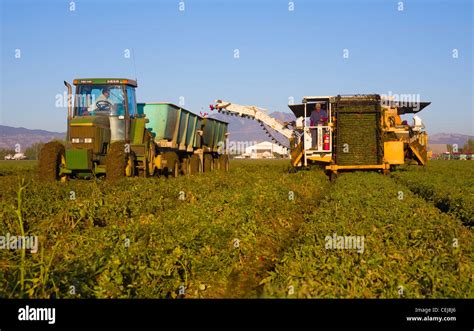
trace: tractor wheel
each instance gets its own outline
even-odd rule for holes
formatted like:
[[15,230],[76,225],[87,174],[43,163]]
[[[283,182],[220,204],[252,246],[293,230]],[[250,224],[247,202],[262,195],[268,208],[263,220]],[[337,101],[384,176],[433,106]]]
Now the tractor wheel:
[[106,170],[106,178],[110,180],[114,180],[122,178],[126,176],[131,177],[135,176],[135,156],[132,152],[127,154],[125,151],[125,146],[124,142],[117,141],[111,144],[105,160]]
[[137,172],[139,177],[141,177],[145,178],[151,176],[149,175],[153,176],[154,172],[155,171],[153,161],[154,163],[154,156],[153,154],[152,156],[150,151],[145,157],[145,158],[144,162],[140,162],[140,168],[137,168]]
[[134,153],[132,152],[130,152],[127,156],[126,160],[125,175],[128,177],[133,177],[135,176],[137,172],[136,167],[136,158]]
[[59,171],[61,166],[65,166],[65,149],[64,145],[56,141],[52,141],[45,144],[42,148],[40,152],[38,166],[39,175],[39,179],[45,181],[54,181],[59,179]]
[[145,178],[149,176],[149,164],[148,155],[145,155],[145,159],[142,163],[141,161],[137,162],[138,165],[140,165],[136,167],[136,172],[138,176],[138,177],[142,177]]
[[213,159],[211,155],[209,154],[205,154],[204,157],[204,172],[209,172],[213,171]]
[[219,168],[227,172],[228,170],[229,172],[229,156],[224,154],[219,156],[219,161],[220,165]]
[[199,157],[199,155],[195,154],[190,158],[191,162],[191,174],[195,174],[203,172],[202,171],[202,163]]
[[148,172],[148,168],[146,165],[144,169],[143,168],[139,168],[137,172],[138,172],[138,177],[142,177],[145,178],[149,176]]
[[181,162],[181,173],[184,175],[190,175],[191,173],[191,159],[188,157],[184,157]]

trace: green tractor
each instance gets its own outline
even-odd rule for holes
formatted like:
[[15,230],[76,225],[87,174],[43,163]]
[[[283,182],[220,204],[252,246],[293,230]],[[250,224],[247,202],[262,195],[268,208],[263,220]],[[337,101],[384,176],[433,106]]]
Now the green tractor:
[[137,84],[135,80],[125,79],[92,78],[94,79],[74,79],[76,89],[74,106],[72,100],[72,87],[69,83],[64,82],[68,90],[68,115],[67,136],[65,146],[57,141],[49,142],[42,148],[39,159],[39,175],[41,179],[53,181],[59,179],[64,182],[68,177],[89,178],[102,175],[106,175],[109,180],[138,175],[146,176],[153,173],[156,169],[154,154],[156,150],[152,134],[146,127],[148,120],[145,115],[138,112],[135,91]]

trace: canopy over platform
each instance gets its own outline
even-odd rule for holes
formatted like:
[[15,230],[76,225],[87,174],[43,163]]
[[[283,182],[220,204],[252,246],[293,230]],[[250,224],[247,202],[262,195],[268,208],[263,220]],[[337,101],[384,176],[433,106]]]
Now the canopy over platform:
[[[308,96],[304,97],[301,104],[293,104],[288,106],[292,111],[296,117],[304,117],[304,112],[305,106],[306,104],[307,116],[308,116],[314,108],[317,103],[321,103],[332,102],[336,101],[337,96]],[[402,102],[384,99],[379,100],[383,106],[384,105],[398,108],[399,115],[413,113],[417,113],[427,107],[432,102],[408,102],[402,101]],[[352,96],[340,96],[347,104]],[[377,95],[372,95],[362,96],[354,95],[355,99],[362,97],[372,97],[377,96],[378,99],[380,97]]]
[[305,98],[304,96],[301,104],[296,104],[288,105],[288,106],[292,111],[296,117],[302,117],[304,116],[304,112],[305,104],[306,104],[307,109],[307,113],[308,117],[309,115],[314,108],[317,103],[325,103],[330,101],[333,97],[331,96],[306,96]]
[[398,113],[400,114],[417,113],[422,110],[426,107],[432,103],[430,102],[420,102],[412,105],[405,105],[397,107],[395,103],[395,105],[398,109]]

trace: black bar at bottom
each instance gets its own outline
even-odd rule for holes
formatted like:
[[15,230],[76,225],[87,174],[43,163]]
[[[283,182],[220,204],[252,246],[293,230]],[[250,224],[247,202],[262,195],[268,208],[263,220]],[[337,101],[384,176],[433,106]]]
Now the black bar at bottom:
[[[473,301],[469,299],[436,299],[430,300],[406,299],[386,300],[372,299],[368,300],[356,299],[309,299],[305,300],[289,299],[260,299],[172,300],[53,300],[17,300],[1,299],[0,304],[0,329],[37,328],[65,329],[82,328],[118,329],[123,328],[131,329],[150,328],[217,328],[221,329],[238,328],[283,328],[288,329],[307,328],[346,329],[362,328],[421,329],[472,329],[474,324]],[[32,308],[55,308],[54,324],[50,324],[44,310],[32,312]],[[29,317],[43,314],[44,321],[29,321],[19,320],[21,312]]]

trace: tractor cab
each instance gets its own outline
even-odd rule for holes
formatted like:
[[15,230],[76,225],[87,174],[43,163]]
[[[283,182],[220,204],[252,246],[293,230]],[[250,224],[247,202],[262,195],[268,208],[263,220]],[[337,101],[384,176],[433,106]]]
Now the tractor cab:
[[[65,155],[65,163],[62,172],[69,175],[80,174],[85,176],[91,173],[100,174],[105,172],[104,165],[111,146],[115,142],[123,144],[133,144],[134,138],[134,129],[137,128],[136,122],[141,122],[145,120],[143,115],[138,115],[135,91],[137,85],[135,81],[127,79],[87,78],[87,79],[74,79],[75,91],[74,103],[68,102],[68,122],[67,141]],[[66,82],[70,102],[72,98],[72,86]]]
[[125,100],[126,99],[123,86],[119,85],[80,85],[76,87],[76,100],[81,101],[76,103],[75,116],[99,116],[103,115],[108,116],[113,115],[124,116],[126,107]]
[[109,129],[110,141],[125,141],[130,138],[126,131],[127,126],[126,121],[134,118],[137,114],[137,106],[135,94],[136,82],[128,79],[77,79],[73,81],[76,88],[74,110],[72,116],[71,127],[76,123],[94,123],[101,127]]

